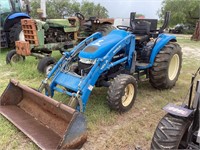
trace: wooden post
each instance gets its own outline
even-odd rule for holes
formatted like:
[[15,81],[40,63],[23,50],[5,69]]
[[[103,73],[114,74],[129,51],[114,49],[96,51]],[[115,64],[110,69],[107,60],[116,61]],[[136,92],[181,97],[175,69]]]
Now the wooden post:
[[200,41],[200,20],[198,21],[197,21],[195,30],[191,38],[191,40],[198,41]]

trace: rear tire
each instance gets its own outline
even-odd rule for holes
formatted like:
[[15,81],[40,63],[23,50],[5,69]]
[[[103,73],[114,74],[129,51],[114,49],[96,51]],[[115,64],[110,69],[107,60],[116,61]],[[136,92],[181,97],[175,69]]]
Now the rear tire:
[[133,105],[136,98],[137,92],[137,82],[133,76],[124,74],[120,74],[115,78],[114,79],[109,87],[108,92],[108,104],[110,108],[119,112],[123,112],[127,111],[132,108]]
[[54,58],[50,57],[45,57],[43,58],[39,61],[39,62],[37,67],[38,71],[47,75],[51,70],[56,62],[56,61]]
[[102,24],[102,26],[101,24],[97,30],[97,32],[101,32],[103,36],[105,36],[111,32],[112,30],[117,29],[115,27],[110,24]]
[[158,53],[155,59],[155,61],[152,68],[150,70],[150,82],[152,86],[158,89],[171,89],[175,84],[178,79],[180,72],[182,64],[182,54],[180,46],[176,43],[169,43]]
[[152,139],[151,148],[152,150],[159,149],[164,149],[162,150],[171,149],[183,149],[187,148],[187,144],[185,141],[185,139],[187,132],[188,129],[191,124],[191,122],[189,119],[181,117],[175,116],[173,116],[169,114],[167,114],[161,119],[154,133],[154,135]]
[[9,36],[9,47],[14,48],[15,46],[15,41],[21,40],[19,41],[25,41],[24,34],[22,29],[21,24],[19,21],[18,23],[14,24],[12,28],[10,29]]
[[16,50],[12,50],[8,52],[6,58],[6,62],[7,64],[21,62],[19,61],[24,61],[25,60],[25,56],[22,56],[16,53]]

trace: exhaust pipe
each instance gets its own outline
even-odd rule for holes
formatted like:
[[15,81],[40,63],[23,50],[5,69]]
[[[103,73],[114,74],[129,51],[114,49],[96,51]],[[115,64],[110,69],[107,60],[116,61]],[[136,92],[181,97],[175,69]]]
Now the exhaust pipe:
[[10,80],[10,82],[0,98],[0,113],[12,123],[33,141],[37,145],[42,149],[73,149],[80,148],[86,142],[87,138],[86,125],[86,121],[84,115],[70,107],[58,102],[51,98],[44,95],[29,87],[25,86],[14,80]]

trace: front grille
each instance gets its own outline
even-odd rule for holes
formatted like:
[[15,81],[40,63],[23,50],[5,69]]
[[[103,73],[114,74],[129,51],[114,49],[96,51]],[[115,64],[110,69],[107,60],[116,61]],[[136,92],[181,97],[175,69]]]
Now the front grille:
[[32,19],[22,19],[21,21],[22,29],[24,33],[25,39],[28,43],[29,41],[29,44],[34,44],[36,46],[40,45],[39,44],[37,33],[37,31],[36,22]]

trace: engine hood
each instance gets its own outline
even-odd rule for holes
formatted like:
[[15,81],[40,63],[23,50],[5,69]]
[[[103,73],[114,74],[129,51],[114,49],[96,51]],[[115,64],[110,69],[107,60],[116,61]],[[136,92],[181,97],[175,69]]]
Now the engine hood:
[[79,54],[79,56],[80,58],[91,59],[101,58],[107,54],[112,47],[114,47],[114,46],[128,35],[130,34],[130,33],[123,30],[113,30],[113,31],[108,34],[108,35],[98,39],[92,42],[82,50]]

